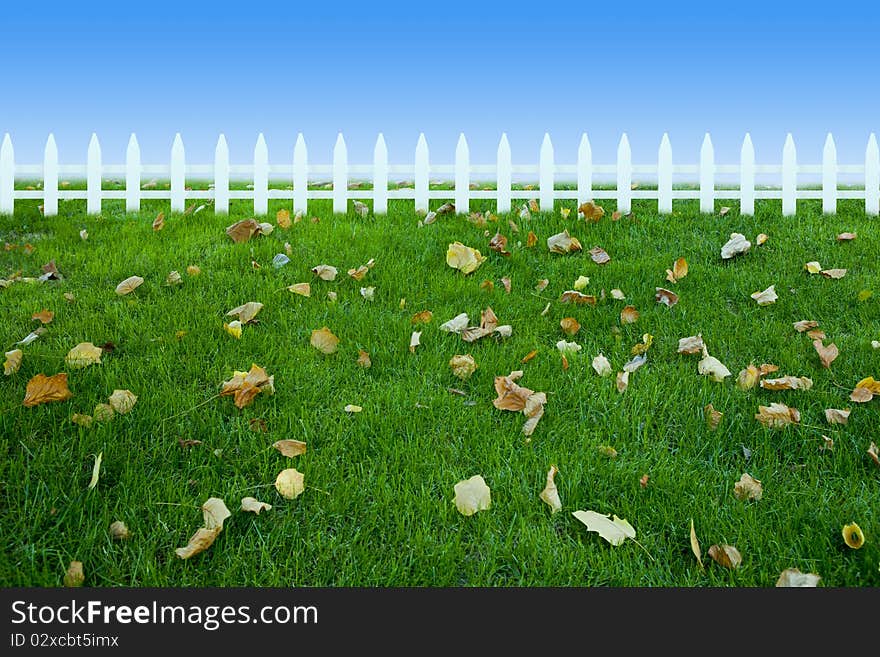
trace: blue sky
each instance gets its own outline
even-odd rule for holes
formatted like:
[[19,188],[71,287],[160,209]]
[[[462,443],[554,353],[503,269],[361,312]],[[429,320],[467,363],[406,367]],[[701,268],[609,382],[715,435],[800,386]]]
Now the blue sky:
[[819,162],[826,131],[835,133],[840,162],[861,162],[869,132],[880,131],[880,87],[878,83],[880,3],[831,3],[715,2],[548,2],[525,5],[491,2],[235,2],[148,2],[41,3],[37,18],[30,3],[4,3],[0,26],[0,132],[12,132],[18,162],[39,162],[48,131],[56,133],[62,161],[83,161],[92,130],[101,138],[105,162],[122,162],[129,133],[137,131],[145,162],[165,161],[175,132],[182,132],[189,161],[211,162],[218,133],[226,133],[234,163],[249,160],[257,133],[265,132],[272,162],[290,161],[296,132],[304,132],[312,161],[328,163],[337,131],[344,131],[352,162],[370,162],[377,132],[384,131],[392,163],[409,162],[420,130],[426,132],[433,162],[451,163],[458,132],[466,132],[474,162],[493,162],[500,132],[508,132],[515,162],[535,162],[543,131],[551,132],[559,162],[573,163],[581,132],[589,132],[596,161],[612,163],[621,131],[629,133],[636,163],[654,161],[662,132],[669,131],[676,161],[696,162],[703,132],[711,131],[718,159],[735,163],[744,132],[751,131],[759,162],[778,161],[786,131],[794,133],[800,161]]

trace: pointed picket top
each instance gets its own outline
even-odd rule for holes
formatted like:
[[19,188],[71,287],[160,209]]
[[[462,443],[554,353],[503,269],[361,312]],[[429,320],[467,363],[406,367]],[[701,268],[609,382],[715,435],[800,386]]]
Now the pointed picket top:
[[554,152],[549,133],[545,133],[540,149],[539,160],[539,206],[541,212],[553,212],[554,175]]
[[880,212],[880,150],[874,133],[871,132],[866,150],[865,161],[865,206],[866,214],[872,216],[877,216]]
[[171,152],[170,175],[170,190],[171,210],[174,212],[183,212],[185,208],[185,152],[184,147],[180,133],[176,133],[172,146]]
[[511,207],[511,193],[512,171],[511,150],[506,133],[502,133],[497,150],[496,161],[497,212],[501,213],[510,211]]
[[44,202],[43,212],[44,216],[54,216],[58,214],[58,178],[59,174],[58,161],[58,150],[53,134],[49,133],[44,151],[43,176]]
[[293,207],[294,213],[300,212],[307,213],[308,186],[308,180],[307,147],[302,133],[298,133],[294,148],[293,165]]
[[796,156],[796,150],[792,134],[788,133],[783,147],[782,168],[782,212],[783,216],[791,216],[796,214],[796,169],[797,165]]
[[754,215],[755,186],[755,153],[750,134],[746,133],[741,150],[740,171],[740,212],[742,216],[749,216]]
[[456,209],[456,213],[469,213],[470,162],[468,145],[464,133],[460,133],[455,152],[455,164],[454,168],[455,190],[454,204]]
[[700,185],[699,197],[700,199],[700,213],[714,213],[714,179],[715,175],[714,154],[714,149],[709,133],[707,132],[702,143],[700,153],[699,181]]
[[269,157],[268,150],[265,139],[262,133],[259,133],[254,150],[254,176],[253,181],[254,189],[254,214],[257,216],[263,216],[267,214],[268,210],[268,189]]
[[377,138],[376,144],[374,148],[373,181],[373,213],[376,215],[383,215],[387,213],[388,201],[388,152],[385,140],[383,135],[380,131]]
[[225,135],[221,133],[216,144],[214,158],[214,208],[215,214],[228,214],[229,210],[229,176],[230,172],[229,159],[229,150]]
[[415,210],[418,212],[427,212],[429,203],[428,195],[429,185],[429,152],[428,147],[424,133],[420,133],[417,143],[415,154],[414,171],[414,188]]
[[96,134],[92,133],[88,147],[87,158],[87,214],[99,214],[101,211],[101,193],[102,171],[101,150],[98,138]]
[[126,212],[138,212],[140,209],[140,176],[141,172],[140,151],[138,142],[135,133],[131,133],[126,152],[126,190],[125,194],[126,198]]
[[592,152],[587,133],[583,133],[579,144],[577,158],[577,184],[578,194],[577,198],[578,206],[589,200],[592,200]]
[[0,146],[0,214],[12,214],[14,210],[14,151],[10,135],[6,133]]
[[673,168],[671,143],[668,137],[668,133],[664,133],[662,137],[658,152],[658,212],[661,214],[672,214],[672,182],[673,178],[672,173]]
[[828,214],[833,214],[836,212],[837,190],[837,156],[836,147],[831,133],[828,132],[823,149],[822,176],[822,187],[823,213]]
[[333,150],[332,178],[333,186],[333,213],[345,213],[347,209],[348,163],[347,165],[347,148],[342,133],[339,131]]
[[631,149],[627,134],[623,133],[618,145],[617,154],[617,210],[622,214],[629,214],[631,211],[632,160]]

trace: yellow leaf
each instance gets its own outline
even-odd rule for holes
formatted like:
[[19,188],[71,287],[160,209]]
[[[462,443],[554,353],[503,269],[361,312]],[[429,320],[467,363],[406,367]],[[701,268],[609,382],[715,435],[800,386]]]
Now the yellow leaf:
[[259,302],[248,302],[231,310],[226,313],[226,316],[238,316],[238,320],[243,324],[250,323],[260,311],[263,307],[263,304]]
[[67,384],[67,373],[62,372],[50,377],[47,377],[41,373],[33,377],[28,383],[26,387],[26,394],[22,404],[26,407],[32,407],[43,403],[67,400],[73,396],[69,390]]
[[433,315],[430,310],[424,310],[413,315],[411,319],[411,324],[425,323],[429,323],[432,319]]
[[48,324],[52,322],[54,318],[54,312],[50,311],[47,309],[42,309],[41,311],[32,315],[31,319],[40,321],[44,325]]
[[344,407],[344,411],[351,414],[356,413],[360,413],[363,409],[360,405],[349,404]]
[[567,335],[571,336],[575,334],[580,330],[581,326],[579,322],[575,318],[571,317],[567,317],[560,320],[560,325],[563,332]]
[[488,510],[491,505],[491,491],[481,475],[475,475],[468,479],[460,481],[454,485],[454,490],[455,494],[454,501],[456,507],[461,514],[467,516],[473,515],[479,511]]
[[197,266],[195,265],[188,265],[186,271],[189,276],[197,276],[201,273],[201,269]]
[[133,408],[139,398],[128,390],[124,390],[116,389],[109,397],[108,402],[115,412],[122,414],[126,414]]
[[555,465],[551,465],[546,476],[546,483],[544,488],[539,495],[540,499],[546,503],[551,508],[551,516],[562,509],[562,504],[555,481],[555,476],[559,470]]
[[295,469],[284,469],[277,477],[275,483],[275,487],[279,494],[286,499],[294,499],[300,495],[304,490],[304,475]]
[[723,416],[723,413],[717,411],[711,403],[704,406],[704,413],[707,425],[710,430],[715,431],[718,427]]
[[305,442],[289,439],[281,440],[277,441],[271,445],[285,457],[292,458],[306,453],[307,446]]
[[334,281],[338,273],[337,268],[326,264],[321,264],[312,268],[311,271],[320,278],[325,281]]
[[588,201],[578,206],[578,213],[583,216],[584,219],[589,222],[596,223],[604,216],[605,212],[603,208],[592,201]]
[[626,519],[622,519],[614,515],[612,520],[608,514],[607,516],[591,510],[586,511],[578,510],[571,514],[586,526],[589,531],[596,532],[604,539],[614,546],[618,546],[624,543],[627,538],[635,539],[636,531]]
[[291,224],[291,219],[289,210],[285,209],[281,209],[276,214],[276,222],[280,228],[285,229],[290,228]]
[[804,268],[811,274],[817,274],[821,272],[821,266],[819,262],[815,261],[805,263]]
[[589,278],[581,275],[575,281],[573,285],[574,290],[580,291],[586,288],[589,283]]
[[121,296],[129,294],[141,285],[145,280],[139,276],[132,276],[119,283],[116,287],[116,293]]
[[124,522],[117,520],[112,523],[109,527],[109,532],[112,538],[116,540],[127,540],[132,536],[130,531]]
[[370,368],[372,364],[369,353],[363,350],[359,350],[359,355],[357,360],[357,364],[365,369]]
[[70,562],[63,581],[65,587],[80,587],[84,582],[83,562],[74,560]]
[[309,283],[298,283],[288,287],[287,290],[293,293],[306,297],[310,297],[311,292]]
[[862,531],[858,524],[853,522],[848,524],[843,527],[842,532],[843,537],[847,546],[853,549],[859,549],[864,545],[865,539]]
[[732,374],[717,358],[710,356],[704,346],[703,352],[704,357],[698,364],[698,370],[699,374],[709,376],[711,380],[722,383],[724,379]]
[[23,353],[20,349],[16,349],[5,352],[4,371],[4,375],[9,376],[18,371],[21,365]]
[[339,340],[326,326],[318,330],[313,330],[311,334],[310,345],[325,354],[331,354],[337,351]]
[[638,320],[640,315],[638,311],[635,307],[631,305],[626,305],[620,314],[620,320],[621,324],[630,324],[634,323]]
[[91,477],[90,481],[88,485],[88,489],[90,490],[95,488],[99,480],[101,466],[102,462],[103,452],[100,452],[95,458]]
[[152,229],[157,232],[163,230],[165,223],[165,219],[164,212],[160,212],[156,217],[152,223]]
[[448,245],[446,256],[447,265],[462,272],[465,275],[469,274],[476,270],[486,259],[478,250],[468,247],[457,241]]
[[455,355],[449,360],[449,365],[455,376],[463,380],[468,379],[478,367],[474,359],[471,355]]
[[240,339],[242,335],[242,325],[240,321],[236,320],[229,323],[224,323],[223,326],[224,330],[231,336],[237,339]]
[[[258,500],[252,497],[246,497],[241,499],[241,510],[244,512],[252,512],[258,515],[264,510],[268,511],[272,509],[272,505]],[[289,213],[288,215],[288,226],[289,224]]]
[[693,520],[691,518],[690,529],[690,542],[692,551],[696,558],[701,568],[705,568],[704,567],[701,557],[701,550],[698,539],[696,534]]
[[77,345],[69,351],[65,358],[66,364],[73,369],[80,369],[92,364],[101,364],[102,348],[97,347],[90,342],[84,342]]
[[759,406],[759,412],[754,417],[765,426],[769,428],[783,428],[790,424],[797,424],[800,420],[800,415],[798,410],[779,403],[773,403],[769,406]]

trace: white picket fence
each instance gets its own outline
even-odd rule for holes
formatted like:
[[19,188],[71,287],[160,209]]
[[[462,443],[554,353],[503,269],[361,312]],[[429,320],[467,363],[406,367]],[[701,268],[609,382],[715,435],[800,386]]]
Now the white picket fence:
[[[345,142],[340,132],[334,148],[332,165],[310,164],[304,137],[298,134],[291,164],[269,165],[268,147],[261,133],[256,141],[253,164],[231,165],[225,136],[219,136],[213,165],[187,164],[181,134],[175,135],[168,164],[142,164],[137,138],[131,134],[124,164],[103,164],[98,137],[92,134],[85,165],[60,165],[54,136],[48,136],[42,165],[16,165],[11,137],[5,134],[0,151],[0,213],[13,213],[15,199],[42,199],[45,216],[57,215],[59,200],[86,199],[88,214],[100,213],[103,199],[125,199],[127,211],[138,212],[142,199],[170,199],[171,211],[184,211],[186,199],[214,199],[216,213],[228,213],[230,199],[253,199],[254,215],[266,215],[269,199],[292,199],[294,211],[308,212],[308,199],[333,199],[333,212],[345,213],[349,199],[372,199],[374,214],[386,214],[389,199],[413,199],[416,211],[427,211],[430,199],[453,199],[458,213],[468,213],[470,199],[495,199],[499,213],[510,211],[513,199],[534,198],[533,190],[512,189],[513,175],[538,177],[537,197],[542,211],[552,211],[555,199],[576,199],[579,204],[591,199],[616,199],[618,211],[629,213],[632,199],[657,199],[659,213],[671,213],[674,199],[699,199],[701,212],[712,213],[716,199],[739,199],[741,214],[754,215],[755,199],[782,199],[782,215],[795,215],[797,199],[821,199],[824,213],[836,213],[837,199],[864,199],[867,215],[880,213],[880,153],[874,133],[870,135],[863,164],[838,165],[835,144],[830,133],[826,139],[821,164],[798,164],[794,140],[789,133],[782,149],[781,164],[756,164],[752,139],[746,133],[738,165],[715,164],[713,144],[707,132],[702,144],[698,164],[674,164],[669,136],[662,137],[656,164],[633,164],[630,144],[625,133],[620,140],[615,164],[595,164],[587,134],[582,135],[576,165],[556,164],[550,136],[545,135],[539,151],[538,165],[512,164],[511,151],[506,135],[501,136],[495,164],[472,164],[464,134],[458,139],[453,166],[430,164],[428,144],[423,134],[418,138],[413,164],[390,165],[383,135],[378,135],[372,165],[349,164]],[[143,175],[170,178],[170,190],[142,189]],[[87,190],[58,189],[60,176],[87,178]],[[856,176],[865,183],[862,189],[838,189],[838,175]],[[412,177],[413,188],[388,189],[389,174]],[[821,175],[821,189],[798,188],[798,175]],[[125,190],[102,190],[104,177],[125,175]],[[43,177],[42,189],[15,189],[15,179]],[[632,189],[633,175],[656,178],[656,189]],[[756,189],[755,175],[779,175],[780,185]],[[615,176],[616,189],[593,189],[594,176]],[[673,175],[696,177],[698,189],[673,187]],[[254,180],[252,190],[230,190],[231,175]],[[213,177],[213,189],[195,190],[186,188],[186,179],[207,179]],[[308,188],[316,175],[332,176],[332,190]],[[454,179],[454,190],[431,188],[431,175]],[[497,189],[471,189],[473,177],[495,178]],[[738,175],[739,189],[716,187],[717,176]],[[349,189],[351,176],[370,177],[372,189]],[[269,178],[292,181],[291,189],[269,189]],[[577,189],[555,189],[556,180],[577,180]]]

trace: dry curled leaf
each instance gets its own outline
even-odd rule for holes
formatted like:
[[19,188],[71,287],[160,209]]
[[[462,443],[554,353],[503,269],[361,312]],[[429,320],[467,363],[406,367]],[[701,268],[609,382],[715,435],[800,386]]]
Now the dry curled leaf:
[[256,396],[261,393],[274,394],[274,376],[268,376],[267,371],[253,363],[249,372],[235,371],[231,379],[223,382],[220,396],[234,395],[234,402],[236,407],[241,409],[251,404]]
[[798,424],[800,421],[800,413],[796,408],[792,408],[780,403],[773,403],[768,406],[759,406],[759,412],[754,417],[766,427],[779,429],[792,424]]
[[795,330],[801,333],[809,330],[818,327],[818,322],[811,320],[801,320],[793,324]]
[[597,375],[604,377],[610,375],[613,371],[609,361],[602,353],[593,358],[591,365]]
[[679,297],[673,292],[667,289],[656,287],[655,301],[671,307],[678,303]]
[[696,534],[693,520],[691,518],[690,527],[690,542],[691,548],[693,553],[696,558],[700,568],[704,568],[704,566],[701,557],[702,555],[700,545]]
[[275,483],[275,487],[279,494],[286,499],[294,499],[300,495],[304,490],[304,474],[292,468],[283,470],[277,477]]
[[116,540],[125,540],[130,539],[131,533],[124,522],[117,520],[110,525],[108,530],[112,538]]
[[771,390],[810,390],[813,385],[813,381],[807,377],[802,377],[787,376],[774,379],[762,379],[760,382],[760,388]]
[[291,227],[291,221],[290,212],[287,208],[279,210],[276,214],[276,222],[279,227],[283,229],[287,229]]
[[88,491],[94,489],[97,485],[99,480],[101,467],[103,456],[103,452],[99,452],[95,457],[91,476],[90,481],[87,487]]
[[743,473],[739,481],[735,483],[734,490],[734,494],[736,498],[743,501],[748,500],[760,500],[763,493],[763,488],[761,482],[747,473]]
[[163,230],[165,223],[165,219],[164,212],[160,212],[156,217],[152,223],[152,229],[157,232]]
[[538,239],[536,235],[533,231],[529,231],[527,238],[526,244],[528,248],[534,247],[537,243]]
[[18,371],[21,365],[23,353],[20,349],[16,349],[5,352],[4,371],[4,375],[9,376]]
[[54,318],[54,312],[47,309],[42,309],[41,311],[33,314],[31,318],[32,320],[39,321],[44,325],[48,324],[52,322]]
[[411,324],[415,325],[421,323],[426,324],[430,322],[433,317],[433,313],[429,310],[423,310],[413,315],[411,319]]
[[206,550],[212,545],[223,528],[223,523],[231,514],[222,499],[211,497],[202,505],[203,517],[203,527],[199,529],[192,536],[186,546],[175,550],[175,554],[182,559],[188,559]]
[[713,404],[709,403],[704,408],[704,413],[707,426],[710,431],[716,431],[724,414],[714,408]]
[[702,353],[705,348],[705,344],[700,333],[698,335],[679,339],[677,352],[681,354],[686,354],[690,355]]
[[635,539],[636,531],[629,522],[614,515],[612,520],[609,515],[600,514],[591,510],[578,510],[571,514],[586,526],[588,530],[597,533],[613,546],[618,546],[624,543],[627,538]]
[[316,275],[323,280],[328,281],[334,281],[338,273],[337,268],[330,265],[322,264],[316,266],[311,269],[312,273]]
[[499,233],[496,233],[489,242],[489,249],[499,253],[504,256],[511,256],[510,252],[506,250],[508,238]]
[[669,269],[666,270],[666,278],[670,283],[675,283],[687,276],[688,272],[688,264],[685,258],[681,257],[676,260],[671,270]]
[[826,422],[829,424],[837,424],[846,425],[850,414],[850,409],[839,409],[829,408],[824,411]]
[[289,458],[293,458],[306,453],[307,447],[307,443],[300,441],[291,439],[277,440],[272,446],[284,456]]
[[880,453],[878,453],[878,446],[872,441],[867,449],[867,453],[872,459],[877,466],[880,467]]
[[571,236],[567,230],[563,232],[553,235],[547,239],[547,247],[551,253],[562,254],[567,254],[573,252],[582,250],[582,246],[578,239]]
[[639,318],[640,314],[636,308],[631,305],[626,305],[622,310],[620,314],[620,320],[621,324],[631,324],[637,322]]
[[723,246],[721,250],[721,259],[730,259],[737,255],[745,253],[750,249],[751,243],[746,239],[744,235],[737,233],[731,233],[730,238]]
[[817,339],[813,341],[813,345],[818,355],[823,367],[830,368],[832,362],[838,357],[839,353],[837,346],[833,343],[827,346],[824,346],[822,340]]
[[71,349],[65,357],[65,361],[68,366],[73,369],[80,369],[92,364],[101,364],[102,348],[97,347],[90,342],[84,342],[77,345]]
[[629,383],[629,376],[630,372],[626,371],[617,373],[615,383],[617,391],[622,394],[627,390]]
[[834,268],[834,269],[823,270],[819,273],[826,278],[835,279],[840,279],[844,277],[847,273],[847,269]]
[[272,509],[272,505],[260,501],[253,497],[246,497],[241,499],[241,510],[244,512],[252,512],[258,515],[264,510],[268,511]]
[[741,564],[742,558],[739,552],[734,546],[723,544],[721,545],[712,545],[708,551],[709,556],[720,565],[729,569],[737,569]]
[[305,282],[306,283],[299,283],[288,286],[287,290],[295,294],[306,297],[311,297],[311,287],[309,283]]
[[63,372],[49,377],[47,377],[41,373],[33,377],[27,384],[26,389],[26,394],[22,404],[26,407],[32,407],[41,404],[50,402],[67,400],[73,396],[68,388],[67,379],[67,373]]
[[791,588],[808,587],[816,587],[821,579],[820,575],[813,573],[803,573],[797,568],[788,568],[781,573],[775,585],[777,587],[787,587]]
[[132,276],[118,283],[115,289],[117,295],[126,295],[130,293],[140,286],[145,280],[139,276]]
[[475,371],[478,367],[473,357],[469,355],[455,355],[449,360],[449,365],[454,375],[460,379],[465,380],[469,378]]
[[775,291],[775,285],[772,285],[762,291],[757,291],[749,295],[761,306],[773,304],[779,298]]
[[331,354],[337,351],[339,340],[330,330],[328,327],[325,326],[320,329],[311,331],[310,345],[324,354]]
[[261,230],[261,225],[255,219],[251,218],[239,221],[227,227],[225,231],[228,236],[236,243],[247,242],[254,234],[258,234]]
[[128,390],[121,389],[116,389],[109,397],[108,402],[115,412],[121,414],[125,414],[131,411],[139,398]]
[[63,579],[64,587],[81,587],[85,579],[83,567],[83,563],[81,561],[73,560],[70,563]]
[[227,312],[225,316],[238,316],[238,320],[243,324],[251,323],[261,310],[263,308],[263,304],[259,302],[248,302]]
[[601,265],[607,264],[611,259],[607,252],[599,246],[591,248],[589,252],[591,258],[594,263]]
[[372,364],[369,353],[359,348],[359,356],[358,354],[357,364],[361,367],[365,369],[370,368]]
[[709,355],[707,350],[704,345],[703,352],[703,357],[698,364],[698,372],[702,375],[709,376],[712,381],[721,382],[732,373],[716,358]]
[[581,326],[579,322],[575,318],[571,317],[565,317],[560,322],[560,326],[563,332],[567,335],[571,336],[575,334],[580,330]]
[[586,295],[574,290],[568,290],[563,292],[560,298],[560,303],[573,303],[577,305],[583,305],[585,304],[593,306],[597,305],[597,298],[593,295]]
[[409,349],[410,353],[415,353],[417,347],[420,346],[420,341],[421,331],[412,331],[411,337],[409,345]]
[[558,469],[555,465],[551,465],[546,476],[546,483],[544,488],[539,495],[540,499],[550,507],[551,515],[554,514],[562,509],[562,505],[555,479]]
[[605,214],[605,210],[600,206],[596,204],[591,200],[581,204],[578,208],[578,212],[586,221],[594,223],[598,222]]
[[465,516],[470,516],[480,511],[488,510],[491,506],[491,491],[482,476],[478,475],[474,475],[468,479],[460,481],[454,485],[454,503],[458,511]]
[[476,270],[486,259],[479,251],[456,241],[448,246],[446,256],[447,265],[462,272],[465,275],[469,274]]

